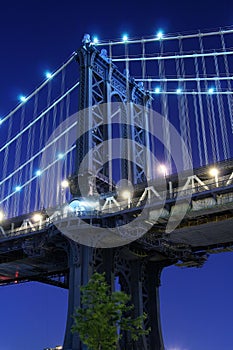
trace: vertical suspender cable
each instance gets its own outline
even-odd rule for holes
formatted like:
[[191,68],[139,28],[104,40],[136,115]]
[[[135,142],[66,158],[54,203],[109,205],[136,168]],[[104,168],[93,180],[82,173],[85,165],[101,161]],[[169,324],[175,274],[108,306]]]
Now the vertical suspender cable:
[[[45,143],[48,139],[49,127],[50,120],[50,116],[52,112],[48,112],[47,116],[46,114],[45,123],[44,137],[44,141]],[[48,108],[51,104],[52,87],[53,85],[51,80],[50,80],[47,85],[47,106]]]
[[[25,213],[29,213],[30,211],[35,210],[36,199],[37,195],[37,189],[31,191],[31,188],[32,184],[29,184],[29,188],[28,186],[26,191],[27,195],[24,195],[24,203],[23,208],[24,206]],[[31,158],[34,153],[35,141],[35,137],[36,125],[33,125],[28,131],[28,138],[26,156],[26,161]],[[28,179],[32,178],[33,174],[34,166],[34,161],[32,161],[25,167],[25,171],[24,173],[27,178]],[[33,117],[36,117],[35,111],[35,107],[38,103],[38,93],[33,96],[34,102]],[[29,199],[29,196],[31,200],[27,200]]]
[[[71,172],[70,163],[69,161],[72,157],[72,152],[70,152],[70,153],[66,155],[64,162],[64,179],[67,179],[70,174],[71,176]],[[70,94],[68,94],[66,98],[66,102],[65,117],[67,118],[69,117],[70,105]],[[64,143],[65,151],[68,150],[69,133],[67,132],[65,135],[64,139]],[[63,196],[62,201],[63,204],[66,199],[65,196]]]
[[[228,135],[226,124],[226,117],[224,111],[224,106],[222,94],[217,93],[217,98],[218,114],[220,127],[221,135],[221,143],[222,143],[224,159],[228,159],[230,156],[229,144]],[[219,71],[218,60],[217,56],[214,56],[215,68],[217,76],[219,76]],[[215,82],[216,83],[217,91],[220,92],[222,91],[221,84],[221,83],[217,78]]]
[[[1,180],[5,179],[6,175],[7,177],[9,163],[10,157],[9,152],[9,148],[7,147],[4,151],[2,169],[2,175]],[[11,185],[12,181],[8,181],[8,186],[4,183],[1,185],[0,190],[0,197],[1,199],[5,197],[7,192],[8,194],[11,190]],[[7,123],[6,121],[7,131],[7,142],[12,136],[12,127],[13,121],[11,117]],[[11,215],[10,214],[8,205],[9,203],[7,200],[7,204],[4,210],[4,213],[5,211],[7,216]]]
[[[57,127],[61,127],[60,126],[65,118],[64,113],[64,108],[65,102],[63,98],[59,106],[60,110]],[[65,67],[62,71],[61,80],[61,94],[62,96],[65,92],[66,84],[66,69]],[[60,183],[62,179],[58,179],[57,188],[58,193],[57,194],[57,199],[56,203],[61,203],[63,199],[63,191],[61,188],[61,183]],[[60,152],[64,153],[64,146],[62,143],[62,142],[63,137],[58,143],[58,147],[60,150]],[[58,162],[56,165],[56,166],[65,168],[63,167],[65,159],[70,155],[66,155],[64,161]],[[62,171],[61,173],[59,168],[59,173],[62,174]]]
[[193,94],[193,101],[194,107],[195,121],[197,137],[198,151],[199,158],[199,162],[198,166],[203,165],[202,144],[201,146],[201,137],[199,125],[199,119],[197,103],[197,98],[196,94]]
[[[227,96],[228,106],[230,119],[232,135],[233,133],[233,98],[231,94],[227,94]],[[231,86],[231,82],[230,77],[231,78],[229,70],[228,58],[227,55],[224,55],[224,61],[226,76],[229,77],[228,81],[227,82],[228,86],[228,90],[230,91],[232,90]],[[226,47],[223,33],[221,31],[221,39],[222,49],[225,53],[226,50]]]
[[[210,99],[207,97],[211,97],[207,95],[206,101],[207,105],[207,111],[209,126],[210,136],[211,146],[213,161],[216,162],[216,142],[217,142],[216,138],[214,134],[213,124],[213,120],[214,116],[211,115],[210,104]],[[201,58],[203,75],[205,79],[207,77],[205,61],[205,58],[202,56]],[[204,50],[203,43],[201,35],[199,35],[199,41],[201,52],[202,53],[204,53]],[[206,92],[208,89],[208,85],[206,80],[204,80],[204,84]]]
[[219,140],[219,136],[217,132],[215,116],[214,105],[213,101],[213,97],[211,94],[209,99],[210,107],[212,119],[212,125],[214,137],[215,143],[213,159],[215,162],[215,160],[219,161],[220,159],[220,155]]
[[[163,136],[164,152],[165,162],[168,169],[168,171],[170,174],[172,170],[171,163],[171,150],[170,137],[170,133],[168,125],[169,124],[165,122],[168,120],[168,96],[166,93],[167,88],[167,84],[165,80],[163,83],[162,104],[162,112],[163,116],[165,119]],[[164,62],[162,59],[158,61],[159,65],[159,72],[160,78],[166,78],[166,74],[165,69]],[[160,42],[160,53],[162,57],[163,51],[163,43],[161,39]]]
[[[145,148],[150,149],[151,148],[150,141],[149,125],[148,124],[150,121],[149,114],[148,116],[148,111],[145,104],[144,103],[143,110],[144,110],[143,114],[143,118],[145,118],[145,124],[143,120],[142,130],[144,128],[143,132],[144,134],[144,140],[143,140]],[[142,39],[141,43],[142,47],[142,58],[141,65],[142,77],[143,81],[145,80],[146,72],[146,61],[144,60],[146,53],[145,43],[143,39]],[[144,172],[146,168],[150,178],[148,180],[152,179],[153,176],[152,171],[152,165],[151,152],[149,157],[145,156],[144,159]],[[148,86],[145,87],[143,87],[145,91],[146,90],[148,89]],[[143,154],[145,152],[144,148]],[[145,84],[145,82],[142,83]]]
[[[183,120],[182,125],[182,131],[183,137],[185,144],[187,150],[188,148],[188,152],[191,158],[192,155],[192,148],[191,144],[190,127],[189,112],[187,95],[181,93],[181,104]],[[185,72],[184,59],[182,58],[180,59],[181,71],[181,76],[185,78]],[[186,170],[189,166],[189,160],[188,160],[186,155],[187,153],[183,150],[183,151],[184,166]],[[181,55],[183,52],[183,47],[182,40],[179,36],[179,49]],[[183,87],[184,91],[186,91],[186,83],[184,80]]]
[[[196,124],[196,131],[200,127],[201,127],[202,134],[201,132],[202,137],[202,146],[201,148],[200,146],[199,151],[200,166],[208,164],[208,153],[207,146],[206,133],[204,116],[202,98],[201,91],[200,80],[197,79],[197,89],[199,106],[200,114],[200,119],[201,125],[199,125],[199,121],[197,119]],[[195,68],[196,78],[199,78],[199,74],[198,61],[196,56],[195,59]],[[203,147],[204,157],[202,154],[202,147]]]
[[[22,134],[17,140],[15,144],[11,145],[14,147],[15,145],[15,154],[14,169],[15,169],[19,166],[22,153]],[[19,208],[24,210],[25,209],[20,206],[19,207],[20,194],[20,190],[18,194],[17,192],[15,195],[15,198],[13,202],[12,209],[13,207],[13,216],[15,216],[19,215]],[[21,131],[23,129],[25,117],[25,105],[23,105],[20,115],[20,122],[19,131]],[[20,172],[16,174],[14,178],[15,180],[14,186],[21,186],[22,178],[22,172]],[[25,137],[25,140],[27,135],[27,134],[23,136]]]
[[[29,156],[32,157],[35,151],[34,142],[34,140],[36,136],[37,126],[35,125],[33,125],[33,132],[31,136],[31,141],[30,152]],[[38,92],[35,96],[34,101],[34,107],[33,114],[33,118],[36,118],[38,113],[38,104],[39,94]],[[38,185],[35,191],[34,201],[34,205],[32,206],[32,210],[35,211],[38,209],[38,198],[39,196]],[[34,168],[34,161],[30,162],[29,176],[32,177]],[[28,213],[30,209],[28,203],[27,210]],[[39,176],[38,179],[36,181],[37,184],[39,181]],[[38,163],[37,166],[39,165]],[[38,168],[37,170],[39,170]]]
[[144,60],[145,54],[145,43],[143,39],[142,40],[141,42],[142,46],[142,55],[141,66],[142,74],[142,78],[144,81],[146,74],[146,61]]
[[[129,106],[131,99],[129,85],[130,74],[129,67],[129,61],[128,46],[127,41],[124,45],[125,49],[125,58],[126,58],[125,62],[125,66],[126,86],[126,99],[127,103],[126,114],[125,118],[129,120],[133,117],[131,116],[132,110]],[[129,141],[131,137],[131,135],[132,129],[126,123],[125,127],[127,131],[126,135],[126,141],[127,147],[126,154],[124,154],[126,160],[127,158],[127,180],[134,183],[134,178],[135,174],[133,173],[132,172],[131,166],[130,157],[127,157],[127,154],[132,156],[132,152]],[[135,135],[132,135],[133,139]]]

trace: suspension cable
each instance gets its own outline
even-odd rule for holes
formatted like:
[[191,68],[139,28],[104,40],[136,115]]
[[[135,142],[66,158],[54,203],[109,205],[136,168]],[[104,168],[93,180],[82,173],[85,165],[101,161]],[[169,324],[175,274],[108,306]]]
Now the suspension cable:
[[[29,95],[26,97],[26,101],[28,101],[42,89],[49,81],[62,71],[65,67],[71,63],[75,56],[75,53],[73,53],[69,59],[59,68],[52,74],[52,77],[51,77],[46,80],[37,88]],[[4,117],[1,120],[1,124],[11,117],[12,116],[25,104],[25,101],[16,106],[13,110]]]
[[35,119],[30,123],[16,135],[3,146],[0,149],[0,153],[16,140],[24,133],[33,125],[39,120],[55,106],[61,101],[72,91],[79,85],[79,82],[77,82],[67,91],[60,97],[51,105],[44,111]]

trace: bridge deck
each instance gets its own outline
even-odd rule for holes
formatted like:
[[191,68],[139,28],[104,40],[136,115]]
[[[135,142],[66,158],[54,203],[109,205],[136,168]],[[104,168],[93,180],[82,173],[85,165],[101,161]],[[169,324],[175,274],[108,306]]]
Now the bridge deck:
[[[218,183],[214,183],[208,179],[206,174],[207,170],[200,169],[189,179],[190,183],[185,180],[181,189],[174,187],[177,177],[170,177],[169,181],[173,180],[173,193],[169,192],[163,210],[158,218],[157,212],[161,210],[161,197],[159,196],[152,202],[142,192],[139,185],[138,191],[141,197],[135,198],[128,207],[127,202],[118,204],[115,208],[111,206],[100,212],[95,211],[83,213],[64,213],[60,211],[53,219],[44,217],[43,221],[33,225],[26,215],[16,218],[6,220],[0,227],[1,232],[0,247],[0,284],[4,284],[22,280],[43,280],[49,283],[58,283],[52,276],[66,275],[68,268],[67,253],[66,249],[67,243],[67,237],[60,233],[61,228],[68,227],[88,233],[90,232],[90,221],[95,226],[106,227],[106,222],[117,226],[119,222],[128,222],[138,216],[144,207],[144,200],[147,199],[147,207],[146,216],[142,220],[149,223],[147,232],[139,239],[129,244],[128,248],[133,252],[138,249],[144,254],[149,254],[152,260],[166,260],[170,258],[179,261],[192,262],[201,254],[223,251],[233,247],[233,161],[228,161],[225,165],[222,177],[218,179]],[[183,210],[185,214],[175,230],[169,233],[165,230],[168,222],[176,219]],[[187,199],[190,203],[187,208]],[[191,194],[191,199],[187,196]]]

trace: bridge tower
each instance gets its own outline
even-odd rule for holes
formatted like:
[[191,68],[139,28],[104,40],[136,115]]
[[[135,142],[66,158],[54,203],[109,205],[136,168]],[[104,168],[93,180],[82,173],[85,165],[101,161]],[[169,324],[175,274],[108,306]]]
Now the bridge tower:
[[[144,129],[145,118],[140,117],[141,109],[137,109],[137,105],[145,108],[150,105],[150,95],[144,91],[142,84],[136,83],[127,70],[122,72],[112,63],[105,49],[99,51],[91,42],[88,33],[83,37],[82,46],[76,51],[76,59],[80,67],[79,113],[85,115],[78,124],[80,138],[77,141],[76,172],[70,179],[70,189],[74,198],[94,196],[98,193],[114,191],[115,186],[113,165],[111,161],[113,152],[111,143],[113,136],[111,103],[116,102],[121,104],[120,118],[121,122],[117,132],[120,139],[136,141],[137,145],[133,149],[124,144],[121,151],[122,158],[119,162],[121,180],[125,179],[134,185],[145,181],[145,169],[150,173],[150,161],[142,156],[144,147],[149,147],[149,138]],[[77,334],[72,334],[71,330],[75,309],[80,306],[80,286],[86,284],[93,271],[105,272],[108,281],[114,290],[115,278],[118,278],[122,289],[132,296],[132,302],[135,307],[135,316],[141,315],[144,310],[148,315],[145,327],[151,327],[150,335],[141,339],[138,343],[133,343],[129,334],[125,334],[121,343],[121,349],[160,350],[164,349],[160,323],[159,296],[160,274],[166,262],[155,259],[151,260],[143,254],[136,253],[128,246],[109,248],[102,248],[88,247],[70,240],[67,250],[69,259],[69,292],[67,324],[63,348],[65,350],[76,350],[87,349],[81,343]],[[79,168],[84,158],[91,148],[93,150],[80,174]],[[130,162],[127,157],[128,152],[131,152]],[[106,162],[106,151],[110,161]],[[130,127],[126,122],[130,118]],[[101,105],[106,107],[100,109]]]

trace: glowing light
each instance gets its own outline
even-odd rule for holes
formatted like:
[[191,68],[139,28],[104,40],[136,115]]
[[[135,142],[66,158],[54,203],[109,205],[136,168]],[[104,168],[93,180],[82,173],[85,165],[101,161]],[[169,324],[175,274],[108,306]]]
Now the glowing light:
[[15,189],[16,192],[19,192],[21,190],[21,186],[16,186]]
[[[17,270],[15,273],[15,278],[17,279],[19,276],[19,272]],[[13,282],[16,284],[19,282],[16,280]]]
[[78,200],[74,200],[70,202],[69,205],[70,210],[74,211],[79,210],[84,210],[86,209],[82,206],[80,201]]
[[158,94],[162,91],[161,90],[160,87],[156,87],[154,90],[155,93]]
[[45,75],[47,79],[51,79],[52,77],[52,72],[51,74],[48,70],[45,74]]
[[3,221],[4,217],[4,214],[1,210],[0,212],[0,222]]
[[159,172],[165,176],[166,176],[168,172],[167,168],[164,164],[160,164],[158,168]]
[[64,188],[65,188],[69,187],[69,183],[68,180],[63,180],[61,183],[61,187]]
[[95,36],[93,39],[93,43],[96,44],[99,42],[98,38]]
[[126,200],[126,199],[130,199],[132,195],[130,191],[128,190],[124,190],[121,194],[122,198]]
[[4,122],[2,121],[4,120],[0,119],[0,125]]
[[178,88],[176,91],[177,94],[181,94],[182,92],[181,88]]
[[161,40],[162,39],[164,34],[162,33],[164,32],[160,31],[157,33],[157,39]]
[[213,94],[214,92],[214,88],[209,88],[208,91],[209,94]]
[[32,218],[34,222],[40,222],[42,219],[43,218],[41,214],[39,213],[35,213],[37,214],[34,214]]
[[38,170],[35,172],[36,176],[40,176],[42,173],[42,171],[40,170]]
[[128,37],[125,33],[122,38],[123,42],[127,42],[128,41]]
[[74,200],[69,203],[70,210],[71,209],[73,211],[80,210],[78,211],[92,210],[96,209],[98,207],[99,203],[98,201],[84,200]]
[[216,168],[211,168],[209,172],[210,176],[217,177],[219,173],[219,170]]
[[58,159],[63,159],[64,158],[64,154],[63,153],[59,153],[58,155]]
[[26,96],[22,95],[20,95],[19,98],[21,102],[26,102],[27,99]]

